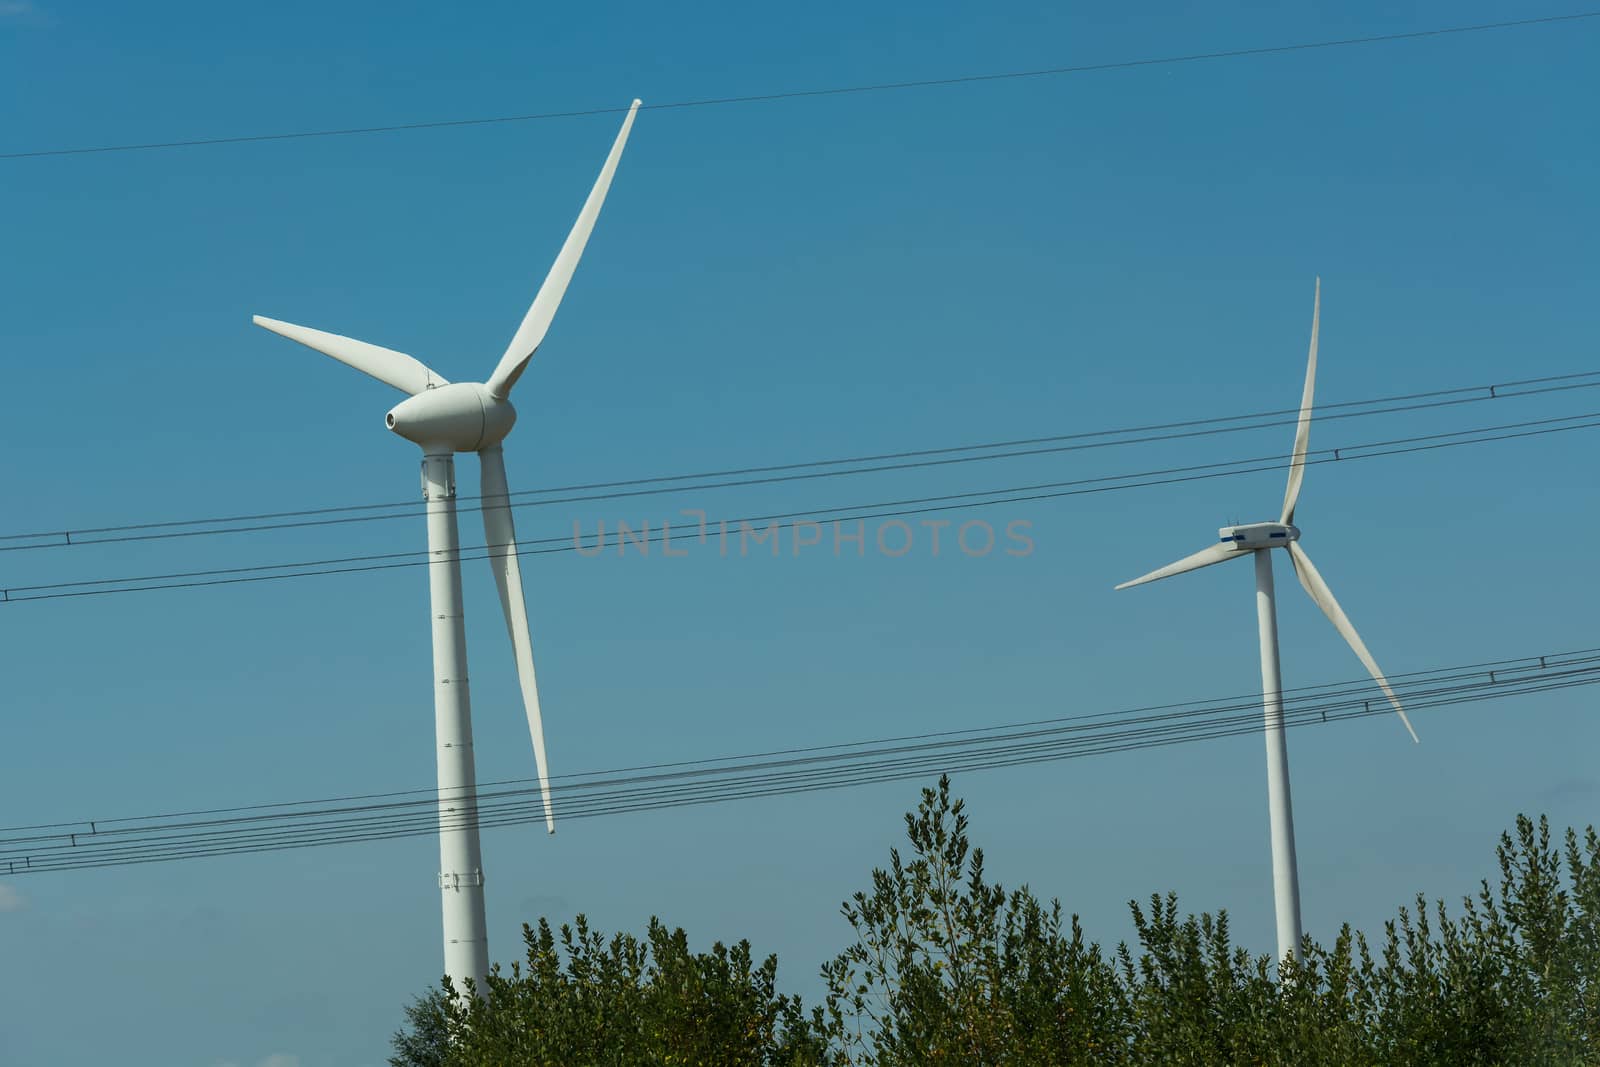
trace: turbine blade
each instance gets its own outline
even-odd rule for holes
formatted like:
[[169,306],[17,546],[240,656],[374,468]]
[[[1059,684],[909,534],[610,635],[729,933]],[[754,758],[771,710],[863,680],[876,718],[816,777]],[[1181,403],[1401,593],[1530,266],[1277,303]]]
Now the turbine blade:
[[252,316],[254,324],[314,349],[403,392],[412,395],[449,383],[412,356],[347,337],[260,316]]
[[1236,558],[1243,558],[1251,552],[1237,550],[1231,542],[1221,542],[1209,547],[1133,580],[1117,585],[1114,589],[1119,590],[1147,583]]
[[1304,476],[1305,458],[1308,447],[1317,357],[1320,310],[1320,276],[1316,281],[1312,328],[1307,369],[1299,415],[1292,459],[1280,522],[1292,525],[1296,505]]
[[548,832],[554,834],[554,817],[545,745],[525,599],[523,592],[513,519],[510,510],[502,447],[497,446],[479,452],[481,464],[481,503],[489,557],[512,645],[533,746]]
[[499,400],[505,398],[542,342],[574,273],[601,210],[640,103],[634,99],[596,182],[575,223],[523,320],[486,385],[490,393]]
[[1415,742],[1419,740],[1399,700],[1359,635],[1334,597],[1330,589],[1304,550],[1294,541],[1288,547],[1295,571],[1303,587],[1348,643],[1387,697]]

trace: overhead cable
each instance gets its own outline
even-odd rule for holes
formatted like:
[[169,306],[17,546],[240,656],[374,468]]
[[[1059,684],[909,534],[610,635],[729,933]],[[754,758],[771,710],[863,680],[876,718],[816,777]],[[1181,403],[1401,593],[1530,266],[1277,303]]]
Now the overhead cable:
[[[554,777],[552,794],[559,818],[567,820],[803,793],[954,772],[976,771],[1147,749],[1258,732],[1264,727],[1259,695],[1163,706],[736,757]],[[472,817],[462,795],[414,790],[320,801],[207,810],[150,818],[94,820],[0,830],[0,865],[9,874],[81,869],[426,835],[439,831],[441,811],[446,829]],[[1410,708],[1420,710],[1551,692],[1600,683],[1600,648],[1392,675],[1395,690]],[[1391,714],[1385,695],[1368,678],[1288,691],[1283,702],[1286,727],[1330,723]],[[475,818],[485,827],[540,822],[544,816],[537,785],[521,780],[478,787]]]
[[[1298,408],[972,444],[669,475],[660,475],[517,491],[506,494],[512,508],[598,501],[1019,458],[1259,430],[1298,424]],[[416,517],[426,505],[415,499],[177,520],[164,520],[0,535],[0,553],[340,525]],[[1323,405],[1312,409],[1319,422],[1425,410],[1600,387],[1600,370],[1524,379]],[[458,504],[479,501],[480,496],[458,496]],[[586,495],[553,498],[561,493]]]
[[[860,522],[1030,502],[1212,479],[1287,468],[1294,459],[1290,453],[1137,472],[876,502],[832,506],[708,521],[721,529],[721,535],[760,523],[769,525],[786,521]],[[0,604],[99,596],[170,589],[188,589],[332,575],[344,575],[429,565],[430,555],[425,549],[281,563],[0,587]],[[1304,453],[1304,465],[1363,460],[1583,430],[1600,427],[1600,411],[1314,450]],[[576,531],[574,535],[520,540],[516,554],[525,557],[577,551],[583,547]],[[650,531],[647,526],[639,538],[628,541],[643,548],[666,543],[667,530]],[[456,551],[458,561],[488,558],[487,545],[474,545]]]
[[[1012,71],[780,91],[645,104],[639,110],[673,110],[839,96],[1054,77],[1139,68],[1287,54],[1543,26],[1578,23],[1600,17],[1600,11],[1581,12],[1381,34]],[[119,153],[238,144],[333,138],[372,134],[498,125],[625,113],[628,107],[610,106],[532,113],[256,134],[1,152],[0,159],[13,159]]]

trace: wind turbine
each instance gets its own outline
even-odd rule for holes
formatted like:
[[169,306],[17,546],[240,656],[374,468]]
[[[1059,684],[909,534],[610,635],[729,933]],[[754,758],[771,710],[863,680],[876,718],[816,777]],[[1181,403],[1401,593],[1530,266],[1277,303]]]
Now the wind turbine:
[[1299,542],[1301,531],[1292,523],[1303,480],[1313,403],[1320,311],[1320,277],[1316,283],[1308,364],[1285,497],[1279,521],[1220,528],[1218,543],[1115,588],[1119,590],[1246,556],[1254,556],[1264,715],[1278,956],[1300,958],[1301,925],[1298,880],[1282,700],[1271,549],[1286,548],[1301,585],[1351,647],[1396,710],[1414,742],[1418,739],[1399,701],[1366,646]]
[[481,466],[481,502],[487,549],[510,637],[533,746],[548,832],[554,833],[554,818],[530,635],[501,444],[517,419],[509,394],[543,340],[577,266],[608,191],[640,103],[635,98],[573,228],[505,352],[485,383],[451,383],[412,356],[353,339],[256,315],[254,323],[340,361],[409,395],[385,415],[388,429],[423,448],[422,481],[426,509],[439,799],[438,822],[445,970],[460,991],[471,978],[482,992],[489,967],[466,657],[453,453],[477,451]]

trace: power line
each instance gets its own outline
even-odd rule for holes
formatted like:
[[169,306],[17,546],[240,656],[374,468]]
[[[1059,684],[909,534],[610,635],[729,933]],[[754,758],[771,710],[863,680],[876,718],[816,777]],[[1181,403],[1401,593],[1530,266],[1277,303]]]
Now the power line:
[[[1298,408],[972,444],[668,475],[661,475],[519,491],[506,495],[513,509],[807,480],[1037,456],[1252,431],[1297,424]],[[426,506],[418,500],[406,500],[180,520],[168,520],[0,535],[0,552],[8,552],[162,540],[364,523],[416,517]],[[1321,422],[1424,410],[1600,387],[1600,370],[1531,378],[1322,405],[1312,409]],[[588,495],[551,499],[558,493],[583,493]],[[461,496],[457,504],[480,500],[478,496]]]
[[[1404,32],[1027,70],[855,85],[792,90],[641,105],[640,110],[677,110],[714,106],[768,102],[1051,77],[1251,57],[1256,57],[1576,22],[1600,17],[1600,10]],[[128,152],[281,141],[506,124],[626,113],[627,107],[594,107],[586,109],[290,132],[36,150],[0,153],[0,159],[13,159]]]
[[[712,767],[734,763],[841,752],[861,748],[986,735],[998,730],[1014,730],[1158,714],[1182,715],[1218,706],[1260,708],[1260,693],[1254,692],[1101,712],[1083,713],[979,727],[925,732],[858,742],[844,742],[777,749],[731,756],[624,766],[595,772],[552,775],[549,779],[560,788],[562,782]],[[81,819],[0,828],[0,842],[35,839],[2,836],[29,831],[127,823],[141,823],[292,808],[322,807],[356,801],[384,801],[406,796],[434,798],[439,792],[436,785],[403,790],[335,796],[309,800],[178,811],[153,815],[91,820]],[[1501,679],[1535,669],[1543,671],[1552,665],[1568,666],[1600,655],[1600,647],[1487,660],[1387,675],[1392,685],[1433,686],[1464,676],[1486,675]],[[1373,683],[1367,675],[1282,689],[1283,699],[1298,706],[1372,688]],[[539,779],[528,777],[477,783],[480,791],[489,787],[534,785]],[[302,810],[300,814],[319,814],[323,812]]]
[[[824,518],[836,523],[893,518],[1022,503],[1212,479],[1282,469],[1291,465],[1292,453],[1139,472],[862,504],[843,505],[717,520],[725,538],[727,527],[736,526],[735,533],[751,524]],[[429,565],[426,549],[260,565],[0,588],[0,604],[240,584],[308,577],[350,574]],[[1600,427],[1600,411],[1595,412],[1309,451],[1304,454],[1305,465],[1362,460],[1553,434]],[[578,538],[547,537],[519,541],[516,555],[523,557],[576,551]],[[489,559],[488,545],[475,545],[457,550],[457,560]],[[666,544],[666,532],[651,534],[647,528],[641,537],[629,541],[636,545]]]
[[[1110,718],[1163,713],[1178,713],[1220,705],[1260,706],[1260,694],[1255,692],[1100,712],[1083,713],[995,725],[919,733],[857,742],[843,742],[768,750],[732,756],[631,765],[594,772],[550,775],[557,786],[564,781],[709,767],[733,763],[846,751],[874,745],[899,745],[912,742],[983,735],[996,731],[1095,721]],[[437,797],[437,785],[402,790],[344,795],[306,800],[187,810],[140,816],[74,820],[0,827],[0,844],[34,838],[5,837],[29,831],[161,821],[295,808],[322,807],[356,801],[384,801],[407,796]],[[1432,685],[1457,675],[1488,674],[1502,678],[1536,668],[1544,670],[1552,663],[1562,667],[1600,654],[1600,647],[1487,660],[1387,675],[1391,684]],[[1328,682],[1281,689],[1283,700],[1302,703],[1372,686],[1370,678],[1365,675]],[[479,782],[477,788],[536,785],[538,778],[530,777]]]
[[[1600,658],[1591,655],[1567,654],[1571,658],[1540,657],[1536,666],[1530,656],[1527,662],[1509,669],[1503,666],[1497,670],[1477,671],[1480,676],[1464,684],[1459,680],[1466,675],[1457,675],[1451,685],[1440,685],[1440,679],[1434,679],[1426,691],[1411,683],[1404,690],[1407,701],[1414,707],[1440,706],[1473,698],[1463,695],[1474,692],[1478,695],[1502,696],[1517,692],[1534,692],[1570,687],[1567,683],[1589,677],[1600,671]],[[1385,714],[1387,709],[1381,694],[1368,682],[1363,682],[1361,692],[1340,694],[1340,699],[1307,706],[1299,701],[1291,709],[1290,714],[1297,722],[1314,717],[1319,721],[1331,721],[1349,711],[1359,718],[1368,713]],[[191,841],[217,837],[218,830],[205,828],[224,824],[229,820],[212,820],[205,822],[155,828],[146,826],[120,832],[100,831],[98,827],[109,823],[92,824],[90,834],[99,834],[109,840],[114,848],[131,847],[141,849],[141,855],[148,852],[147,843],[128,845],[128,834],[147,834],[154,828],[163,832],[180,831]],[[773,779],[760,784],[794,785],[793,775],[780,781],[771,774],[772,768],[819,761],[814,759],[749,765],[732,769],[745,775],[744,780],[735,784],[741,789],[750,784],[748,772],[753,770]],[[430,832],[433,828],[439,802],[433,797],[410,805],[377,805],[376,808],[425,807],[420,817],[423,821],[409,827],[419,833]],[[487,807],[490,818],[517,814],[517,810],[493,810],[505,807],[498,802],[505,797],[531,794],[534,790],[519,790],[512,793],[480,794],[481,810]],[[1007,743],[1007,751],[1003,753],[1009,765],[1018,754],[1016,746],[1012,744],[1018,737],[1033,738],[1053,731],[1032,730],[1024,734],[1010,734],[988,738],[986,742],[1002,741]],[[90,835],[54,834],[55,851],[75,851],[80,859],[84,857],[79,839]],[[1151,728],[1143,724],[1169,716],[1123,718],[1108,725],[1118,726],[1134,724],[1144,740],[1150,740]],[[312,828],[318,835],[328,832],[345,833],[350,827],[352,822],[348,818],[331,822],[324,819]],[[282,833],[279,827],[246,827],[255,840],[264,836],[274,843],[282,838]],[[40,857],[51,850],[37,838],[8,841],[7,845],[23,845]],[[907,746],[885,749],[881,747],[855,753],[850,757],[858,759],[863,755],[876,759],[882,756],[906,751]],[[577,817],[580,813],[596,814],[592,796],[587,808],[575,812],[573,803],[563,797],[561,808],[566,817]],[[380,812],[376,817],[381,823],[379,832],[408,828],[395,825],[396,815],[392,812]],[[647,790],[656,794],[655,799],[661,799],[659,787],[653,784],[665,777],[686,777],[682,775],[666,776],[657,775],[650,778],[621,780],[647,783]],[[698,785],[690,785],[691,793],[677,792],[667,800],[704,799],[704,790]],[[1248,720],[1259,721],[1259,698],[1252,698],[1249,703],[1238,707],[1248,712]],[[1209,736],[1219,725],[1231,729],[1235,722],[1218,722],[1213,718],[1200,724]],[[587,788],[592,794],[594,786],[613,787],[618,781],[602,779],[596,782],[580,783],[579,788]],[[889,768],[880,760],[869,769],[876,774],[886,769],[906,770],[902,763]],[[620,796],[614,792],[598,796],[601,803],[611,803]],[[354,812],[369,811],[368,807],[330,813],[346,817]],[[522,808],[532,812],[537,803],[531,801],[522,804]],[[562,785],[557,789],[570,794],[573,790],[572,785]],[[726,767],[711,772],[724,775],[730,773]],[[634,801],[641,799],[636,789],[635,795],[625,797]],[[241,821],[246,823],[260,821],[260,816]],[[911,746],[933,749],[942,745]],[[1362,711],[1354,713],[1355,705],[1360,705]],[[1234,711],[1234,707],[1223,707],[1222,711]],[[1379,706],[1375,711],[1371,706],[1375,700]],[[239,841],[229,840],[229,846],[236,845]],[[324,816],[330,812],[310,813]],[[217,844],[212,839],[206,846]],[[174,842],[169,839],[164,845],[170,845]],[[397,817],[408,818],[403,812]],[[920,767],[912,773],[922,773]],[[984,756],[995,755],[992,750]],[[1069,731],[1082,727],[1068,727]],[[651,801],[649,806],[660,806]],[[1023,754],[1036,755],[1037,751]],[[1149,747],[1141,744],[1133,747]],[[1035,762],[1029,757],[1026,762]]]
[[[1258,732],[1263,728],[1259,696],[1255,695],[848,744],[558,777],[551,792],[559,816],[565,820],[811,792],[951,772],[983,770],[1138,750]],[[11,874],[80,869],[425,835],[438,832],[441,805],[447,827],[458,824],[449,813],[464,800],[432,789],[319,801],[218,809],[151,818],[95,820],[0,831],[0,860]],[[1600,684],[1600,648],[1415,672],[1390,679],[1406,704],[1413,709],[1442,707]],[[1368,678],[1290,691],[1285,700],[1285,725],[1300,726],[1390,714],[1386,699]],[[484,826],[516,825],[541,820],[543,808],[536,785],[519,780],[477,792],[478,822]],[[463,805],[461,823],[471,817]]]

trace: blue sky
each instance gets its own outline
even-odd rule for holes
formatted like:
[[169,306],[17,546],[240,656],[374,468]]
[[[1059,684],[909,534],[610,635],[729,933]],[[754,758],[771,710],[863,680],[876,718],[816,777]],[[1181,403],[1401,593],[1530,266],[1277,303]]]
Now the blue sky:
[[[1282,56],[870,95],[642,113],[600,224],[549,340],[521,382],[506,462],[515,488],[990,440],[1288,407],[1298,398],[1314,275],[1325,280],[1319,400],[1329,402],[1594,368],[1597,32],[1588,22]],[[488,374],[566,232],[617,125],[605,117],[157,152],[0,161],[0,336],[10,493],[3,532],[407,498],[416,488],[416,452],[380,426],[395,393],[248,324],[260,312],[412,351],[454,380]],[[1258,678],[1249,577],[1233,567],[1116,595],[1111,585],[1204,545],[1224,520],[1273,518],[1282,490],[1277,473],[996,510],[1034,523],[1029,557],[541,559],[525,565],[553,769],[564,772],[1013,721],[1248,691]],[[700,7],[386,4],[124,5],[0,2],[1,151],[554,111],[1189,53],[1526,17],[1531,9],[1492,4],[1147,6]],[[8,734],[0,753],[0,824],[91,818],[428,785],[433,777],[426,586],[416,570],[0,607]],[[382,1063],[401,1005],[440,972],[435,843],[417,840],[14,879],[0,883],[0,1058],[8,1062],[308,1066]],[[1304,543],[1390,672],[1600,645],[1593,609],[1594,432],[1311,470],[1300,506]],[[744,937],[780,957],[785,984],[814,997],[816,965],[846,943],[837,908],[887,855],[917,782],[795,797],[485,834],[491,940],[497,959],[516,953],[518,924],[541,914],[637,931],[655,913],[703,943]],[[1325,938],[1344,920],[1371,929],[1415,892],[1457,898],[1490,872],[1494,837],[1522,810],[1579,826],[1595,820],[1593,696],[1580,691],[1416,715],[1420,747],[1389,718],[1294,733],[1290,740],[1306,927]],[[995,876],[1061,899],[1103,941],[1127,935],[1125,900],[1173,888],[1192,909],[1227,907],[1245,944],[1272,947],[1262,742],[1245,737],[959,778]],[[739,491],[584,513],[592,521],[792,509],[1283,451],[1290,435],[1279,432],[1042,459],[1032,465]],[[0,585],[420,548],[420,522],[8,556]],[[532,762],[491,581],[467,567],[468,628],[481,776],[525,777]],[[1361,668],[1279,564],[1285,684],[1350,679]],[[1314,429],[1312,445],[1333,445],[1594,409],[1584,394]],[[565,532],[568,514],[518,517],[524,538]]]

